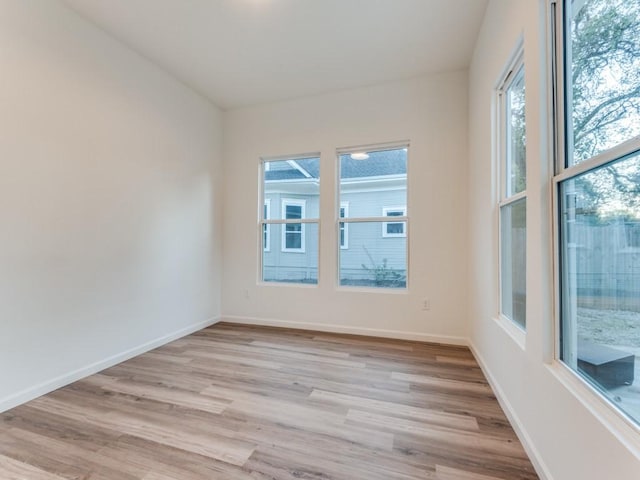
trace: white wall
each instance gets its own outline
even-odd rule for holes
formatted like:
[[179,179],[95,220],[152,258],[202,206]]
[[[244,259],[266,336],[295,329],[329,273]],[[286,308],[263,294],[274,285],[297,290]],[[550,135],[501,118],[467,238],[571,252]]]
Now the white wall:
[[[466,334],[467,258],[466,251],[467,221],[466,170],[467,146],[467,72],[462,71],[226,112],[224,118],[225,181],[223,319],[414,338],[462,341]],[[403,140],[410,139],[408,201],[410,224],[410,285],[408,293],[357,292],[336,288],[337,242],[334,221],[336,214],[336,148]],[[321,201],[320,278],[318,287],[258,285],[258,181],[260,156],[321,152]],[[431,310],[421,311],[423,297],[430,298]]]
[[[489,5],[470,71],[469,211],[470,221],[469,243],[470,261],[469,284],[469,313],[472,345],[526,444],[540,472],[547,478],[557,480],[639,479],[640,475],[638,436],[591,392],[551,359],[553,350],[551,234],[549,175],[551,171],[547,137],[548,120],[545,61],[545,0],[492,0]],[[527,240],[527,333],[524,350],[495,319],[498,308],[497,257],[497,221],[495,167],[492,156],[492,107],[493,89],[520,36],[524,34],[526,81],[528,183]]]
[[220,315],[221,242],[220,231],[221,114],[215,107],[54,0],[0,0],[0,252],[0,411],[150,346],[157,340],[196,329]]

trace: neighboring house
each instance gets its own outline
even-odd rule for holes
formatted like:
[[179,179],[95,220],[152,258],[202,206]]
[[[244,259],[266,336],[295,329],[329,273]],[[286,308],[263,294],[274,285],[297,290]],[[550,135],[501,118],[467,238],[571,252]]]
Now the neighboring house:
[[[367,160],[352,160],[349,155],[342,155],[340,161],[341,171],[339,215],[354,218],[406,216],[406,184],[407,174],[406,149],[370,152]],[[336,234],[340,243],[340,275],[342,284],[361,285],[374,285],[376,272],[391,271],[401,280],[399,286],[404,286],[406,277],[406,245],[407,227],[405,222],[392,222],[341,223]],[[265,198],[264,213],[266,219],[319,219],[319,188],[320,162],[318,158],[305,159],[269,162],[265,164]],[[267,281],[295,281],[317,283],[318,247],[318,223],[305,224],[265,225],[263,233],[264,250],[263,259],[263,278]],[[337,228],[333,225],[323,224],[322,228]]]

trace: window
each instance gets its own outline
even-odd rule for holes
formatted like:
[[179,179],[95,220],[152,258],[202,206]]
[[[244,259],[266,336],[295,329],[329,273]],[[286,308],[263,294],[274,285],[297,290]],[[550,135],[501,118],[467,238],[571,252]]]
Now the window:
[[525,90],[523,53],[521,47],[519,53],[507,68],[497,90],[498,122],[497,126],[499,151],[499,182],[500,188],[499,211],[500,277],[500,314],[524,329],[526,325],[526,135],[525,112]]
[[[260,275],[261,281],[270,282],[305,284],[318,284],[319,220],[319,193],[320,171],[319,154],[313,155],[262,160],[262,217],[260,221],[260,234],[262,245],[262,257]],[[271,237],[280,240],[280,249],[277,245],[271,248]]]
[[[405,231],[405,222],[387,222],[382,224],[382,233],[383,237],[402,237],[406,236]],[[388,217],[402,217],[406,216],[406,205],[401,207],[389,207],[383,208],[382,215]]]
[[[299,252],[304,253],[305,249],[305,225],[301,223],[286,223],[282,232],[282,252]],[[298,220],[305,218],[305,209],[306,201],[302,200],[282,199],[282,210],[285,220],[291,220],[293,219]]]
[[[405,143],[385,146],[338,150],[339,176],[339,207],[337,229],[339,233],[339,285],[355,287],[374,287],[400,289],[407,287],[407,235],[409,222],[407,213],[407,171],[408,145]],[[386,205],[404,205],[400,207],[386,207]],[[393,216],[395,221],[389,223],[388,218]]]
[[[263,224],[263,248],[266,252],[270,251],[270,232],[271,226],[268,224]],[[266,199],[264,202],[263,218],[266,220],[269,220],[271,216],[270,213],[270,200]]]
[[585,0],[580,2],[560,1],[552,11],[556,17],[555,36],[557,57],[553,59],[556,76],[556,170],[554,180],[558,227],[557,249],[560,260],[558,276],[560,335],[559,359],[577,373],[615,407],[633,421],[640,424],[640,305],[640,259],[633,247],[638,241],[637,226],[640,221],[640,51],[640,2],[624,0]]
[[[339,239],[341,249],[348,249],[348,224],[345,224],[345,222],[339,222],[339,233],[340,241]],[[345,218],[349,216],[349,206],[348,202],[341,202],[340,207],[339,218]]]

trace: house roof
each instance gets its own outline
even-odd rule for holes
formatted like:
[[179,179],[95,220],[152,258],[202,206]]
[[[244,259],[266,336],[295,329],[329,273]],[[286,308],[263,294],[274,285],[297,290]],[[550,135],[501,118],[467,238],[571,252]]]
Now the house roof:
[[[369,152],[369,158],[365,160],[353,160],[348,153],[340,156],[341,178],[359,178],[406,174],[407,168],[407,152],[401,149]],[[307,158],[297,160],[269,162],[269,170],[265,172],[265,181],[291,180],[302,180],[306,178],[319,178],[320,158]]]

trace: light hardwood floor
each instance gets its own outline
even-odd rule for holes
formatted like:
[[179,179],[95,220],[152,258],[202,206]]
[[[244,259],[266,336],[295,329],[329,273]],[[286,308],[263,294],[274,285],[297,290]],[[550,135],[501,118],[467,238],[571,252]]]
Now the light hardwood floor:
[[218,324],[111,368],[0,415],[0,477],[4,480],[198,480],[202,479],[257,480],[276,479],[359,480],[422,479],[453,480],[538,479],[528,459],[468,348],[293,330]]

